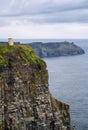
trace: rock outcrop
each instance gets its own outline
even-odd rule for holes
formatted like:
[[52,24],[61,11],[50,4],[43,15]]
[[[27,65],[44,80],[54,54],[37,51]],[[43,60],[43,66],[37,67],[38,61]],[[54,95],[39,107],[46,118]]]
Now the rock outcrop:
[[48,73],[47,71],[45,62],[38,57],[34,52],[31,47],[19,45],[16,45],[12,46],[0,46],[0,130],[71,130],[70,125],[70,116],[69,105],[62,102],[56,100],[50,93],[48,85]]
[[68,42],[64,41],[66,42],[53,42],[45,43],[37,42],[28,44],[34,49],[34,50],[36,54],[43,58],[44,57],[52,57],[67,56],[77,55],[84,54],[85,53],[83,49],[73,43]]

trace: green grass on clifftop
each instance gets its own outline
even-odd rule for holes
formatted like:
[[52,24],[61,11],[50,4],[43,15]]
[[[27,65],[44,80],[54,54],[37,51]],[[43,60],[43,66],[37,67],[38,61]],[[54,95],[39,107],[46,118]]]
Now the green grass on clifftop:
[[8,45],[4,46],[0,46],[0,66],[3,65],[7,65],[8,63],[8,58],[11,58],[16,62],[14,63],[19,62],[22,64],[29,64],[27,63],[34,64],[39,64],[44,65],[45,64],[43,60],[41,59],[36,55],[31,47],[23,45],[17,45],[11,46]]

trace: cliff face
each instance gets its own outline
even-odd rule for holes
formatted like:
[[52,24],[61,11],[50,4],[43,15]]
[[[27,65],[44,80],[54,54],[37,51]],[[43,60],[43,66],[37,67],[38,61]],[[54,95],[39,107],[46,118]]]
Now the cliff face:
[[31,47],[24,46],[20,46],[14,45],[16,46],[1,46],[0,49],[0,130],[70,130],[70,120],[69,105],[66,104],[56,100],[57,99],[53,98],[49,91],[48,84],[48,73],[46,69],[46,65],[44,61],[43,61],[37,56],[35,54],[31,48]]
[[37,42],[29,44],[34,50],[38,56],[39,55],[41,57],[54,57],[65,56],[69,56],[83,54],[85,53],[83,49],[73,43],[65,42],[59,42],[45,43],[40,43],[42,42],[36,43]]

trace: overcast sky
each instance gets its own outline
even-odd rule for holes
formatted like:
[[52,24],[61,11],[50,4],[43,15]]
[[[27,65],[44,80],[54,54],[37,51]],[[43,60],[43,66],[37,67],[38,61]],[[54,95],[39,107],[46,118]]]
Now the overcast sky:
[[88,38],[88,0],[1,0],[0,3],[0,39],[3,38],[13,37],[14,38],[26,38],[30,39],[35,38]]

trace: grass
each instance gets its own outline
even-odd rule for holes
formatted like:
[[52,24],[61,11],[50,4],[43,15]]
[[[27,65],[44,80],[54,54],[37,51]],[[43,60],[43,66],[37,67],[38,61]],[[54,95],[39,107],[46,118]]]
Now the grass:
[[36,55],[31,47],[23,45],[16,45],[12,46],[6,45],[8,46],[0,46],[0,65],[6,65],[8,61],[6,60],[10,57],[16,58],[15,59],[15,60],[20,62],[21,63],[29,63],[30,62],[32,64],[37,64],[44,65],[45,64],[43,60],[41,59]]

